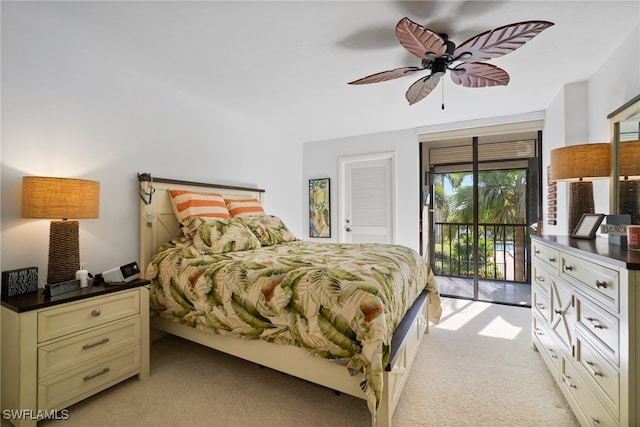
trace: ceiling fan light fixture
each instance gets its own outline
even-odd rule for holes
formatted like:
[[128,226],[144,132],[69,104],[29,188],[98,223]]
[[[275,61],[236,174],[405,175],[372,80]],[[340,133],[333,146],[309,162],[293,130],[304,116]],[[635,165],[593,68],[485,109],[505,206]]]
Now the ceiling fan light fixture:
[[446,73],[447,65],[445,61],[440,60],[436,60],[433,64],[431,70],[432,68],[432,73],[430,74],[436,77],[441,77]]

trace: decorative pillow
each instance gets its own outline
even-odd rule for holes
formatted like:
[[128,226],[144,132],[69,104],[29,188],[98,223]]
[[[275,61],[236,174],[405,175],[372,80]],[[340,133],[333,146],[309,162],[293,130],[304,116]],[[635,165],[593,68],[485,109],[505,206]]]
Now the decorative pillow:
[[215,220],[197,217],[187,220],[187,227],[193,231],[193,244],[201,253],[208,254],[213,254],[254,249],[261,247],[261,243],[249,228],[239,218],[232,218]]
[[254,199],[225,199],[227,209],[232,217],[245,217],[253,215],[264,215],[265,213],[263,208],[258,200]]
[[268,246],[276,244],[299,240],[289,230],[279,217],[272,215],[256,215],[242,218],[242,219],[247,226],[257,237],[262,245],[263,246]]
[[[184,190],[169,190],[171,200],[175,215],[182,226],[186,225],[186,221],[191,218],[195,217],[214,218],[225,219],[231,217],[227,209],[224,197],[219,194],[213,193],[203,193]],[[185,237],[190,237],[188,229],[184,229]]]

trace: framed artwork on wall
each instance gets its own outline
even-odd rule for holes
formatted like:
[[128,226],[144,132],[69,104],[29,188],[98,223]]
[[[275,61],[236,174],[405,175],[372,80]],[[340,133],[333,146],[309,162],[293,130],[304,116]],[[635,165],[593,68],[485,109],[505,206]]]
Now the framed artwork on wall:
[[331,237],[331,226],[330,222],[331,218],[330,207],[330,178],[322,178],[320,179],[309,179],[309,237],[316,237],[327,238]]

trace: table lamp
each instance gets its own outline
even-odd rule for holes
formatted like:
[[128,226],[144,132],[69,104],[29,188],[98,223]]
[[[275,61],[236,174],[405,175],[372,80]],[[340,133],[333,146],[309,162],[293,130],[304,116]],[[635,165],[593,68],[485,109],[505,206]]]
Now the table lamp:
[[51,221],[49,243],[47,284],[53,284],[75,279],[75,272],[80,268],[79,245],[79,224],[76,219],[99,218],[99,182],[79,179],[30,176],[24,176],[22,182],[22,217],[56,219]]
[[620,198],[619,205],[619,213],[631,215],[631,224],[640,224],[640,145],[640,141],[627,141],[619,143],[619,194]]
[[598,178],[606,178],[610,176],[610,154],[611,147],[609,143],[588,143],[590,144],[571,145],[552,150],[550,155],[551,171],[550,179],[554,181],[565,181],[570,182],[569,215],[569,233],[573,232],[580,221],[584,213],[594,213],[593,183],[591,181]]

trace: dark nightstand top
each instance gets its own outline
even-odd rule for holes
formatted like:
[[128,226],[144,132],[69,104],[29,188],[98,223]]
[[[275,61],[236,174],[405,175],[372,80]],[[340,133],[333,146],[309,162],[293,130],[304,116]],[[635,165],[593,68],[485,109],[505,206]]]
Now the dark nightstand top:
[[103,284],[91,285],[85,288],[65,293],[52,297],[46,297],[44,293],[44,289],[40,288],[37,291],[11,297],[5,300],[0,301],[2,306],[19,313],[38,309],[93,297],[147,285],[151,282],[149,280],[137,279],[129,283],[120,285],[107,285]]

